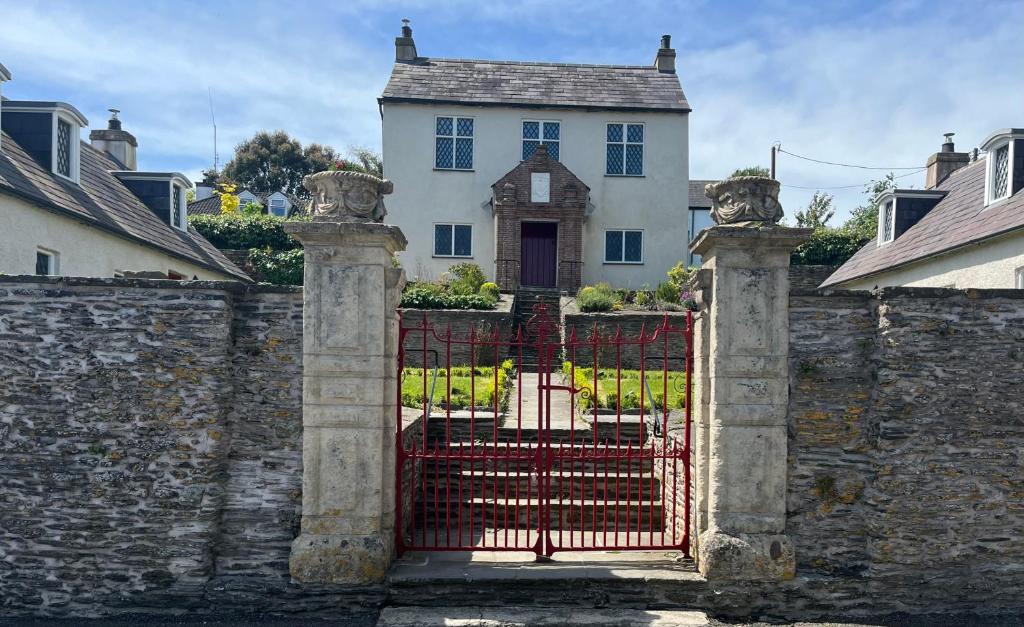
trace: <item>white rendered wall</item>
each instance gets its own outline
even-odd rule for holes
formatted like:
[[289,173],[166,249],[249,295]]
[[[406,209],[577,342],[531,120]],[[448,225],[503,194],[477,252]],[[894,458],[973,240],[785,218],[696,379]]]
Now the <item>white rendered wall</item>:
[[[563,163],[591,189],[592,212],[584,226],[583,283],[607,281],[618,287],[639,287],[642,283],[657,284],[676,261],[688,258],[688,116],[680,113],[624,113],[384,103],[383,110],[383,156],[385,176],[394,182],[395,192],[384,199],[388,209],[387,223],[399,225],[409,240],[408,249],[400,256],[409,278],[435,279],[452,264],[465,260],[432,257],[434,223],[473,223],[473,262],[479,264],[491,279],[495,274],[495,226],[490,207],[491,185],[520,163],[522,120],[552,120],[561,122],[560,158]],[[474,171],[434,171],[435,116],[474,117]],[[644,177],[606,176],[606,124],[610,122],[645,122]],[[640,265],[604,264],[604,230],[613,228],[644,229],[644,263]]]
[[191,279],[194,275],[203,280],[236,280],[233,276],[215,272],[68,218],[8,196],[0,196],[0,274],[35,274],[36,251],[41,247],[59,253],[58,274],[65,276],[100,277],[113,277],[115,272],[132,271],[157,271],[165,273],[171,269]]
[[1015,288],[1015,275],[1017,270],[1024,267],[1024,232],[1017,233],[992,240],[951,253],[913,264],[888,272],[844,283],[836,286],[847,289],[868,289],[891,286],[924,287],[989,288]]

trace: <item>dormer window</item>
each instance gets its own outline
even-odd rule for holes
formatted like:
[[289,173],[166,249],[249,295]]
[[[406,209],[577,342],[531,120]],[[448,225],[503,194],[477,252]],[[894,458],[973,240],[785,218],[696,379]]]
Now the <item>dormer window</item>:
[[895,199],[891,199],[884,203],[879,213],[879,245],[893,241],[895,230]]
[[79,127],[74,121],[58,112],[54,116],[53,142],[52,153],[52,168],[54,173],[73,182],[79,182],[80,143],[79,138]]
[[174,184],[172,188],[171,210],[170,214],[171,218],[171,225],[181,230],[187,230],[187,226],[186,207],[184,195],[181,186]]
[[1024,149],[1024,129],[1010,128],[997,131],[989,136],[980,147],[986,154],[986,165],[985,206],[990,205],[1012,196],[1024,187],[1024,172],[1021,172],[1021,153]]
[[995,149],[992,160],[990,190],[990,202],[996,201],[1009,196],[1010,145],[1009,141]]

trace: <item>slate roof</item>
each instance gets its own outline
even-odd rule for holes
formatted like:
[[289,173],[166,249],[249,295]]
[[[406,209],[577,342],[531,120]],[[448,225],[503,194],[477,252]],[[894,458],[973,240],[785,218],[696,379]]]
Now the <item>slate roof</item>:
[[704,192],[705,185],[718,182],[717,180],[709,180],[699,179],[689,181],[689,207],[700,208],[706,208],[710,209],[712,205],[711,199],[706,196]]
[[[187,207],[187,215],[193,215],[205,214],[208,215],[219,215],[221,211],[219,196],[215,195],[189,203]],[[236,195],[247,192],[256,197],[265,209],[269,208],[269,196],[277,192],[257,192],[246,189],[236,192]],[[300,208],[301,204],[299,200],[293,196],[285,194],[291,204],[290,211],[294,212]]]
[[893,269],[900,266],[1015,230],[1024,229],[1024,189],[1002,201],[984,207],[985,171],[985,159],[980,159],[953,173],[935,189],[949,192],[926,216],[891,243],[878,247],[873,239],[822,283],[822,288]]
[[0,192],[20,197],[28,202],[111,233],[160,250],[170,255],[209,269],[247,281],[251,279],[197,232],[190,227],[187,233],[174,228],[162,220],[109,172],[122,167],[86,142],[81,142],[80,159],[80,186],[65,180],[43,167],[23,150],[8,134],[4,133],[0,154]]
[[682,90],[677,74],[658,71],[654,66],[629,66],[472,60],[464,59],[420,58],[411,63],[401,62],[395,63],[390,79],[380,98],[381,102],[435,102],[476,105],[510,105],[564,108],[587,108],[689,112],[690,108]]

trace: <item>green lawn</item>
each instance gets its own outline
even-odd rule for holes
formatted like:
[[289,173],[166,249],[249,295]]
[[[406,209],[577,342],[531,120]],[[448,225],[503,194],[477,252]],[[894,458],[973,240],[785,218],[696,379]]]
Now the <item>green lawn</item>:
[[[617,400],[617,392],[622,392],[621,409],[639,409],[641,383],[640,370],[622,370],[617,379],[616,369],[599,369],[597,381],[597,407],[605,409],[616,409],[618,405]],[[663,408],[664,392],[664,374],[660,371],[647,371],[646,377],[650,390],[644,389],[643,393],[646,410],[652,411],[652,394],[654,404],[659,410]],[[594,368],[576,367],[575,372],[575,382],[574,387],[587,390],[577,396],[577,406],[584,410],[593,408],[592,393],[594,374]],[[668,374],[668,393],[669,409],[682,409],[685,404],[685,372],[671,371]],[[572,372],[572,362],[563,362],[563,372],[568,379]]]
[[[451,410],[468,409],[472,403],[479,407],[493,407],[495,400],[495,369],[491,367],[478,367],[474,369],[467,367],[453,367],[448,370],[438,368],[432,403],[434,408],[445,409],[447,389],[449,379],[451,386]],[[402,383],[402,406],[422,409],[424,401],[424,369],[407,367],[403,370]],[[511,376],[513,365],[512,360],[505,360],[497,372],[499,410],[507,411],[510,390],[513,382]],[[426,396],[430,396],[433,376],[433,370],[428,368],[426,372]],[[471,391],[475,392],[475,398],[471,396]]]

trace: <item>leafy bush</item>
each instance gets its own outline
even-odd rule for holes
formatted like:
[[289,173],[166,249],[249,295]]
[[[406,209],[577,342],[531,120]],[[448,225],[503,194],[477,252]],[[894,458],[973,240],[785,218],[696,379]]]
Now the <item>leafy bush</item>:
[[696,266],[686,266],[683,261],[678,261],[672,268],[668,270],[667,275],[670,283],[680,290],[688,286],[693,277],[700,268]]
[[659,284],[656,289],[655,294],[658,301],[669,303],[680,303],[680,288],[671,282],[666,281]]
[[298,249],[282,251],[275,251],[268,249],[254,249],[250,251],[249,261],[264,279],[270,283],[284,285],[303,285],[303,273],[304,255],[302,249]]
[[769,177],[770,173],[769,169],[761,166],[748,166],[748,167],[737,169],[730,176],[730,178],[734,178],[744,176],[750,176]]
[[477,264],[465,262],[452,265],[449,269],[449,273],[452,278],[450,286],[451,291],[458,294],[474,295],[478,293],[486,278],[481,268]]
[[635,293],[633,297],[633,304],[641,308],[652,308],[656,303],[654,293],[649,289],[649,285],[645,283]]
[[484,296],[496,301],[500,298],[500,290],[498,284],[491,282],[485,282],[480,287],[478,293],[482,296]]
[[611,311],[618,302],[615,294],[611,288],[607,283],[601,283],[595,286],[587,286],[582,288],[577,295],[577,303],[580,310],[584,312],[604,312]]
[[816,229],[809,240],[796,249],[791,256],[791,264],[796,265],[824,265],[837,266],[844,263],[866,244],[868,240],[864,238],[862,234],[852,229],[842,228],[825,228]]
[[424,284],[420,283],[408,288],[403,292],[400,307],[411,309],[478,309],[489,310],[495,307],[495,300],[487,296],[476,294],[456,294],[445,291],[435,284]]
[[235,213],[231,214],[209,215],[200,214],[189,217],[189,224],[218,249],[269,249],[277,251],[290,250],[301,248],[300,243],[284,231],[283,226],[284,220],[278,217],[269,215],[249,215]]

